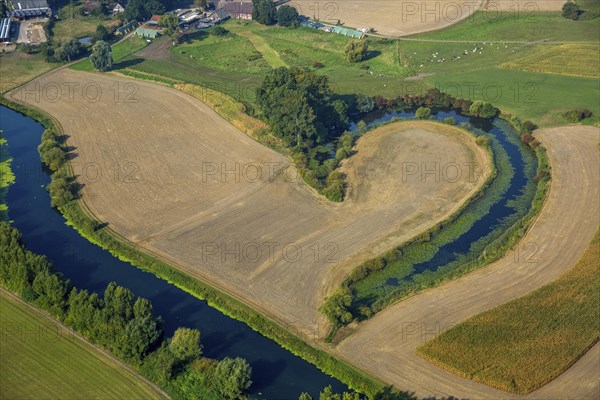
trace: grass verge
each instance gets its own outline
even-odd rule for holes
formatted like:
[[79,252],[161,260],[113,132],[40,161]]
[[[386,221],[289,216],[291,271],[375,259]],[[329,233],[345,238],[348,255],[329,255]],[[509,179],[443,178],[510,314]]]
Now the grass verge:
[[600,340],[600,319],[598,315],[598,294],[600,290],[600,275],[597,270],[600,257],[600,230],[581,258],[572,269],[564,274],[557,280],[525,296],[475,316],[443,333],[433,340],[419,347],[416,352],[431,362],[462,376],[512,393],[527,394],[543,386],[564,372]]
[[3,371],[0,375],[0,397],[5,399],[32,398],[51,398],[72,399],[83,398],[106,399],[163,399],[153,388],[113,359],[99,351],[76,334],[50,317],[11,295],[5,289],[0,289],[0,324],[7,329],[3,329],[3,339],[0,343],[0,361]]

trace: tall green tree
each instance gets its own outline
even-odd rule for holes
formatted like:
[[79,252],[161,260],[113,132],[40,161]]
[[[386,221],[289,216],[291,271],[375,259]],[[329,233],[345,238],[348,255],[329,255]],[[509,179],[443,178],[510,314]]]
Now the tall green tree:
[[251,385],[252,383],[251,379],[252,369],[246,360],[241,358],[237,358],[233,359],[228,357],[220,361],[215,370],[214,377],[216,383],[222,395],[228,399],[239,399]]
[[200,342],[200,331],[196,329],[182,328],[178,328],[175,332],[173,337],[169,345],[169,349],[176,359],[186,362],[200,357],[202,353],[202,346]]
[[113,63],[112,50],[110,46],[107,42],[101,40],[93,45],[92,49],[92,53],[90,56],[90,60],[92,64],[98,71],[103,72],[110,71],[108,70],[112,69]]
[[282,5],[277,11],[276,18],[279,25],[287,27],[297,27],[299,24],[299,16],[298,12],[295,8],[288,5]]
[[253,11],[252,16],[254,20],[264,25],[274,25],[277,21],[277,10],[275,4],[272,0],[252,0],[253,4]]

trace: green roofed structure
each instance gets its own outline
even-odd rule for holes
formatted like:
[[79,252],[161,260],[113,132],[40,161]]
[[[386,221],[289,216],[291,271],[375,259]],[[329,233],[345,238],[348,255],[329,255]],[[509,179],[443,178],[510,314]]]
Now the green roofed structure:
[[336,26],[332,28],[332,32],[339,34],[349,37],[357,39],[361,39],[365,36],[364,32],[358,31],[359,30],[350,29],[338,26]]
[[132,30],[137,26],[137,21],[134,20],[116,29],[116,34],[119,35],[123,36],[128,33]]
[[160,34],[158,30],[146,28],[144,27],[140,27],[135,31],[135,35],[136,35],[143,38],[156,39],[159,35]]

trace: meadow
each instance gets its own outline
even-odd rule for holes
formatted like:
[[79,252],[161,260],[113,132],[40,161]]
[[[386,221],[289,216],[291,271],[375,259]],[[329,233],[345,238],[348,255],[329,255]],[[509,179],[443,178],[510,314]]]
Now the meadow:
[[[413,36],[406,40],[394,40],[374,37],[368,38],[369,52],[364,62],[352,64],[345,61],[343,49],[350,40],[342,36],[308,28],[265,27],[253,22],[228,21],[222,26],[231,32],[223,37],[210,36],[210,30],[186,36],[183,44],[170,49],[154,44],[147,49],[126,59],[132,69],[177,79],[185,82],[218,88],[246,104],[251,113],[254,106],[254,92],[265,73],[272,67],[283,65],[310,69],[329,77],[335,92],[342,95],[360,93],[371,96],[394,98],[406,93],[415,95],[422,94],[430,87],[437,87],[457,97],[489,101],[505,111],[536,122],[542,126],[567,123],[561,114],[573,108],[588,108],[596,115],[600,113],[600,106],[597,101],[600,92],[595,75],[598,68],[593,58],[599,42],[594,32],[600,20],[571,21],[551,13],[538,13],[536,23],[524,23],[521,19],[507,16],[491,22],[477,14],[469,20],[437,32]],[[585,44],[559,44],[553,42],[566,39],[590,42]],[[548,36],[545,29],[550,23],[557,36]],[[561,51],[560,57],[548,57],[540,64],[542,57]],[[571,97],[568,107],[563,100],[566,93]],[[161,47],[161,52],[150,50]]]
[[50,398],[73,399],[89,398],[100,399],[164,399],[152,386],[130,371],[120,363],[92,346],[81,338],[46,315],[11,295],[5,289],[0,289],[0,319],[3,337],[1,344],[0,359],[2,370],[0,377],[0,397],[13,399]]
[[499,67],[509,69],[577,76],[600,78],[600,69],[598,63],[600,51],[600,43],[593,44],[572,44],[550,45],[537,48],[525,57],[501,64]]
[[54,68],[60,64],[46,63],[44,56],[41,52],[30,54],[20,51],[16,51],[9,53],[4,53],[0,54],[0,93],[4,93],[17,87]]
[[62,42],[66,41],[72,38],[81,38],[91,36],[94,34],[98,25],[103,25],[107,27],[118,25],[119,21],[108,16],[83,16],[80,11],[83,1],[75,0],[69,2],[62,7],[58,9],[57,16],[58,18],[53,25],[52,32],[54,40]]
[[526,394],[544,385],[562,373],[576,361],[600,339],[600,323],[598,318],[597,295],[600,290],[600,276],[598,272],[598,261],[600,257],[600,233],[597,233],[591,244],[576,265],[557,280],[525,296],[477,315],[452,328],[418,348],[418,353],[430,361],[460,375],[509,392]]
[[[131,36],[111,46],[112,50],[113,61],[116,68],[120,66],[119,62],[129,55],[146,47],[147,43],[145,40],[136,36]],[[87,56],[85,58],[69,67],[75,70],[93,72],[94,68]]]

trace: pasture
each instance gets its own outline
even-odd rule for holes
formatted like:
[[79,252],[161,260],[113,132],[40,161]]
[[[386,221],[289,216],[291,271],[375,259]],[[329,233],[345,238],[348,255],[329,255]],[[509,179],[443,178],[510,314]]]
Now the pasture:
[[[308,28],[289,29],[278,27],[266,27],[250,22],[228,21],[223,26],[231,32],[225,37],[215,37],[204,32],[191,35],[179,46],[171,49],[165,41],[154,43],[141,51],[124,59],[123,65],[132,69],[211,87],[226,93],[252,107],[254,103],[254,92],[264,74],[274,65],[281,63],[291,66],[310,69],[329,77],[335,92],[342,94],[360,93],[372,96],[379,95],[390,98],[405,94],[422,94],[432,86],[458,97],[486,100],[509,112],[542,125],[566,124],[561,114],[571,108],[587,108],[599,115],[597,79],[589,75],[599,68],[593,54],[599,40],[586,26],[596,26],[600,20],[581,21],[572,29],[572,22],[563,18],[556,20],[554,14],[540,13],[537,17],[542,21],[547,18],[559,32],[577,32],[573,35],[588,44],[526,43],[503,43],[495,38],[518,39],[522,21],[504,17],[495,24],[485,20],[474,24],[474,36],[482,39],[474,40],[468,29],[459,25],[432,34],[418,35],[402,41],[368,37],[369,53],[365,61],[354,64],[345,61],[343,50],[349,38]],[[559,47],[566,52],[564,56],[548,58],[539,63],[540,57]],[[536,41],[545,36],[532,29],[529,38]],[[248,37],[258,43],[263,52],[259,52]],[[566,93],[571,97],[568,105],[563,100]],[[451,40],[443,39],[447,31]],[[518,69],[505,69],[513,65]],[[536,72],[542,70],[553,74]]]
[[18,299],[4,290],[0,288],[0,320],[2,328],[2,336],[0,358],[2,369],[0,376],[0,397],[7,399],[80,399],[84,398],[105,399],[164,399],[156,389],[122,364],[94,347],[54,320]]
[[[312,339],[326,334],[318,308],[329,289],[337,286],[351,268],[361,261],[379,254],[451,215],[485,180],[490,155],[475,143],[474,137],[457,128],[426,121],[391,124],[369,133],[357,143],[358,153],[344,164],[350,186],[348,198],[344,203],[332,203],[317,195],[298,178],[288,159],[264,147],[231,125],[206,105],[177,90],[141,81],[132,81],[110,75],[89,74],[70,70],[59,70],[35,81],[43,85],[49,82],[95,82],[107,96],[96,102],[76,101],[41,102],[35,105],[59,119],[78,155],[72,162],[75,175],[84,186],[83,198],[97,219],[139,247],[174,264],[192,276],[203,280],[254,307],[288,327]],[[477,179],[465,175],[451,182],[442,179],[422,181],[418,175],[399,180],[406,161],[447,164],[475,162]],[[135,102],[115,103],[111,87],[124,87],[129,83],[136,85]],[[88,165],[98,166],[93,172]]]
[[600,339],[600,321],[598,317],[598,294],[600,290],[600,276],[597,271],[600,258],[600,234],[598,233],[576,265],[557,280],[523,297],[475,316],[450,329],[418,349],[419,354],[431,361],[462,376],[514,393],[526,394],[542,386],[558,376],[568,368]]
[[19,51],[8,53],[4,53],[0,54],[0,93],[4,93],[17,87],[46,72],[56,67],[59,64],[47,63],[45,60],[44,55],[40,52],[29,54]]
[[600,54],[600,43],[594,44],[567,44],[539,47],[523,58],[501,64],[499,67],[509,69],[527,71],[586,77],[600,78],[600,68],[598,54]]

